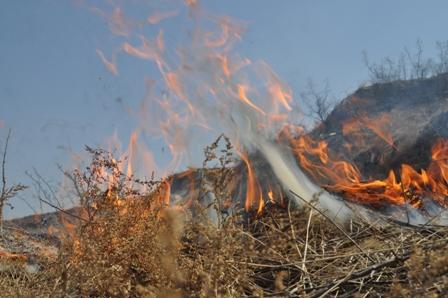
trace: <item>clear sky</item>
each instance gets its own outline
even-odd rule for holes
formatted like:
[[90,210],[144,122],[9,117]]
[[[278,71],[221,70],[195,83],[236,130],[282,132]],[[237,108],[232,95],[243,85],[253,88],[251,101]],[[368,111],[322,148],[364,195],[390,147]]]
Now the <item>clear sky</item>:
[[[0,11],[0,143],[3,147],[8,128],[13,129],[6,170],[10,181],[32,184],[25,172],[35,169],[54,184],[60,180],[56,164],[69,165],[72,154],[82,152],[84,145],[102,146],[115,132],[125,144],[138,121],[128,113],[129,109],[137,110],[144,93],[143,79],[145,72],[131,58],[119,58],[120,76],[114,76],[106,70],[95,50],[100,49],[110,56],[113,41],[105,20],[82,1],[40,0],[29,1],[21,0],[9,1],[3,0]],[[201,2],[208,10],[220,15],[227,15],[245,22],[247,29],[238,50],[251,60],[264,59],[291,88],[298,96],[308,77],[318,82],[328,79],[334,94],[341,98],[367,80],[368,74],[362,62],[362,51],[366,50],[373,62],[385,56],[397,56],[405,45],[413,47],[418,37],[423,41],[427,55],[434,55],[434,42],[448,40],[448,2],[407,0],[394,1],[380,0],[373,1],[353,0],[330,1],[316,0],[269,0],[209,0]],[[6,211],[6,216],[11,217],[31,213],[31,209],[23,203],[24,198],[33,206],[38,206],[30,191],[11,201],[16,209]],[[175,18],[168,23],[167,46],[183,34],[182,21]],[[159,140],[149,140],[155,158],[165,159],[167,152]],[[126,1],[105,1],[99,5],[103,11],[113,11],[114,4],[123,6]],[[149,1],[148,11],[159,2],[169,8],[178,7],[171,1]],[[128,10],[133,17],[139,18],[142,11]]]

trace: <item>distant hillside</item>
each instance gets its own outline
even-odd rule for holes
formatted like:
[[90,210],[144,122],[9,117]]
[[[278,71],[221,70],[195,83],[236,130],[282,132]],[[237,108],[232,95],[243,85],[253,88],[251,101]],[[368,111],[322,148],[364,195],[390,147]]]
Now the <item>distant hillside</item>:
[[[79,208],[75,208],[67,209],[65,213],[58,211],[40,214],[32,215],[5,221],[5,226],[11,228],[18,228],[26,231],[34,236],[55,239],[58,237],[50,237],[53,236],[57,236],[59,230],[62,226],[67,225],[72,225],[78,222],[78,220],[76,217],[79,213]],[[73,213],[73,216],[68,215]]]
[[[407,163],[416,168],[423,168],[429,163],[431,146],[439,138],[448,138],[448,73],[428,78],[375,84],[371,86],[361,88],[340,102],[329,115],[324,123],[312,132],[313,136],[326,140],[329,144],[329,148],[345,158],[353,161],[366,176],[379,177],[385,175],[390,168],[398,168],[403,163]],[[384,133],[381,137],[377,135]]]

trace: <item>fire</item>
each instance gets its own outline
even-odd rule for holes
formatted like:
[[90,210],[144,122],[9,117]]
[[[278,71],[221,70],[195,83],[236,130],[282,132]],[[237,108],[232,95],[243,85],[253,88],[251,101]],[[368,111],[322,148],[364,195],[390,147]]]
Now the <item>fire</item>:
[[137,140],[138,136],[137,132],[134,131],[131,135],[129,143],[129,152],[128,161],[127,172],[126,176],[129,178],[132,177],[133,173],[132,163],[135,157],[136,152]]
[[120,8],[116,8],[110,13],[105,13],[101,10],[97,8],[93,8],[93,11],[97,13],[106,19],[111,32],[116,35],[125,37],[130,35],[133,29],[134,25],[132,21],[125,17],[124,13]]
[[263,192],[261,188],[260,184],[255,175],[253,167],[246,153],[242,153],[244,154],[240,154],[241,158],[246,166],[247,172],[246,196],[245,201],[245,207],[246,211],[252,211],[255,207],[257,210],[257,214],[261,214],[263,211],[265,203],[264,204]]
[[342,129],[344,136],[350,136],[354,137],[353,144],[349,143],[349,147],[355,145],[362,147],[365,140],[363,137],[362,133],[365,128],[371,131],[384,142],[392,147],[396,148],[393,139],[392,134],[389,132],[388,125],[390,121],[390,115],[386,113],[382,113],[378,118],[372,118],[364,114],[344,123]]
[[269,187],[268,196],[269,199],[271,203],[272,201],[272,203],[275,202],[273,195],[273,193],[271,189]]
[[221,67],[222,71],[227,79],[230,78],[231,73],[230,71],[228,58],[224,55],[217,55],[217,58],[220,62]]
[[171,186],[172,180],[168,178],[163,181],[162,186],[160,190],[160,194],[159,199],[160,197],[160,203],[166,205],[164,206],[169,206],[170,202]]
[[153,25],[157,24],[166,19],[176,16],[179,13],[176,11],[169,11],[165,12],[156,12],[149,16],[147,20],[148,22],[149,23]]
[[233,21],[229,17],[223,16],[225,17],[214,17],[216,24],[220,29],[220,32],[206,32],[204,36],[204,46],[208,48],[215,48],[228,47],[231,43],[231,41],[241,39],[242,29]]
[[133,46],[127,42],[124,42],[122,46],[122,50],[126,53],[132,56],[145,60],[149,60],[154,61],[160,65],[161,63],[161,55],[164,50],[163,31],[159,31],[157,37],[153,40],[149,40],[143,36],[140,36],[141,43],[142,45],[138,48]]
[[169,72],[171,73],[166,73],[165,76],[166,83],[169,89],[173,91],[179,98],[186,98],[185,92],[184,92],[179,80],[177,74],[173,72]]
[[97,49],[97,53],[103,63],[109,72],[116,76],[118,75],[118,71],[115,59],[115,57],[112,58],[112,60],[108,60],[105,56],[102,51],[98,50]]
[[422,200],[428,197],[432,198],[439,205],[447,207],[448,185],[448,140],[440,140],[432,147],[432,161],[426,170],[417,171],[407,164],[402,164],[398,177],[392,169],[384,180],[365,180],[356,166],[346,161],[335,158],[329,150],[326,141],[316,141],[306,136],[294,136],[290,127],[284,129],[281,134],[283,138],[287,139],[301,167],[317,182],[330,191],[342,194],[346,198],[358,203],[379,205],[389,204],[398,205],[409,204],[415,207],[422,207]]
[[258,112],[263,115],[267,115],[266,114],[261,108],[256,105],[247,97],[246,93],[247,87],[243,85],[237,85],[238,93],[238,97],[241,101],[249,106]]
[[[130,178],[136,173],[136,166],[143,159],[145,174],[153,172],[156,168],[152,153],[138,144],[142,131],[163,140],[172,160],[165,172],[159,195],[160,203],[167,205],[173,204],[172,191],[174,179],[189,179],[188,192],[183,201],[185,207],[192,205],[193,199],[201,193],[193,171],[188,170],[176,175],[171,175],[187,162],[192,144],[201,143],[201,137],[223,131],[237,144],[241,161],[247,175],[239,185],[245,185],[244,207],[246,211],[262,213],[267,204],[283,202],[285,193],[292,184],[301,188],[311,198],[317,186],[309,187],[295,175],[298,163],[301,178],[305,178],[303,171],[315,182],[327,190],[339,194],[350,201],[378,206],[408,204],[418,208],[424,208],[423,201],[430,197],[441,206],[447,207],[448,185],[448,141],[439,140],[432,149],[431,162],[426,169],[417,170],[406,164],[395,170],[391,170],[384,179],[366,179],[357,167],[331,151],[326,141],[316,140],[305,134],[303,127],[287,124],[296,121],[291,114],[295,108],[293,92],[264,61],[252,61],[235,53],[232,46],[241,39],[243,27],[228,17],[217,17],[202,10],[197,0],[187,0],[188,18],[194,25],[188,29],[188,41],[176,46],[165,43],[165,36],[170,37],[170,33],[157,27],[164,19],[182,16],[182,10],[149,13],[142,22],[135,22],[125,17],[121,9],[116,9],[111,13],[100,13],[107,18],[111,32],[123,39],[119,44],[120,53],[154,63],[156,75],[145,79],[148,91],[138,113],[141,119],[138,132],[132,132],[126,154],[128,161],[125,177]],[[344,146],[349,149],[362,146],[371,141],[364,138],[367,131],[375,135],[375,140],[393,148],[398,149],[388,127],[392,117],[388,113],[375,118],[363,113],[342,125],[342,132],[347,142]],[[278,152],[282,152],[285,141],[297,161],[294,169],[289,169],[289,159],[284,159],[285,167],[276,173],[278,181],[263,181],[255,170],[254,162],[246,152],[271,142]],[[119,75],[115,54],[109,59],[98,49],[98,55],[105,66],[113,75]],[[113,173],[101,173],[109,182],[109,189],[117,182]],[[152,37],[143,36],[144,30],[133,32],[138,27],[151,27]],[[275,167],[275,158],[266,158],[271,167]],[[136,39],[141,41],[136,46]]]

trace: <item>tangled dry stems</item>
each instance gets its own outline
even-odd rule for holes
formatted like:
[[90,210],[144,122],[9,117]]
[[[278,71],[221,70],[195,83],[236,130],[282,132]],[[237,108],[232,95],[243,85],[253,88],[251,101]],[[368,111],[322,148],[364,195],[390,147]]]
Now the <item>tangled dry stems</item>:
[[[94,157],[92,165],[86,173],[78,173],[77,180],[83,191],[82,210],[78,215],[83,218],[74,228],[68,231],[61,244],[57,258],[40,260],[41,270],[37,273],[28,273],[16,264],[0,272],[0,292],[7,296],[28,297],[237,297],[245,296],[258,297],[332,296],[349,297],[383,296],[402,297],[417,295],[442,298],[448,294],[448,258],[444,252],[448,240],[448,229],[441,227],[427,227],[418,229],[385,222],[370,223],[354,220],[342,231],[311,208],[293,210],[275,205],[267,205],[261,218],[249,219],[242,213],[226,216],[221,211],[219,224],[211,224],[205,217],[193,217],[185,210],[166,206],[162,199],[167,191],[164,182],[135,181],[131,188],[128,178],[118,171],[118,163],[98,151],[92,151]],[[227,195],[223,186],[229,180],[221,175],[232,175],[227,166],[231,158],[228,156],[221,161],[221,167],[204,172],[208,179],[220,185],[217,200],[223,201]],[[107,187],[98,172],[101,167],[116,176],[114,187]],[[220,202],[210,207],[222,211]],[[217,155],[209,155],[211,161]]]

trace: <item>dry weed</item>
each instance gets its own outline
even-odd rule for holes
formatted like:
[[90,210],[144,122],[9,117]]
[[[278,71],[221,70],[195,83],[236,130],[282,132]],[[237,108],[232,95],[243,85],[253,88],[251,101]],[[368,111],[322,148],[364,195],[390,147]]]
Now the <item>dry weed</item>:
[[[212,188],[198,192],[195,216],[188,210],[165,205],[167,184],[162,181],[139,181],[123,175],[119,170],[119,163],[102,151],[89,149],[94,157],[86,172],[75,174],[77,184],[82,193],[78,224],[67,232],[59,250],[59,256],[55,261],[41,261],[41,270],[36,274],[31,274],[20,268],[13,267],[0,272],[0,290],[3,295],[21,297],[237,297],[245,296],[258,297],[336,296],[340,297],[391,296],[402,297],[416,295],[442,297],[447,295],[447,277],[448,259],[444,253],[448,237],[448,229],[440,227],[411,228],[389,223],[375,224],[354,220],[344,232],[327,219],[309,209],[292,210],[268,204],[263,214],[256,219],[251,219],[239,212],[228,214],[225,202],[229,196],[227,183],[231,183],[232,165],[231,145],[224,143],[223,155],[213,153],[222,146],[216,142],[206,150],[206,164],[217,159],[217,166],[211,169],[203,169],[201,181],[211,184]],[[214,191],[216,200],[211,206],[204,206],[201,197],[207,191]],[[218,223],[209,221],[205,215],[207,207],[216,209]]]

